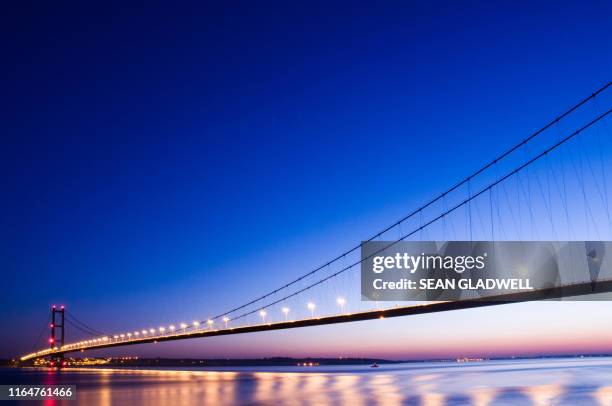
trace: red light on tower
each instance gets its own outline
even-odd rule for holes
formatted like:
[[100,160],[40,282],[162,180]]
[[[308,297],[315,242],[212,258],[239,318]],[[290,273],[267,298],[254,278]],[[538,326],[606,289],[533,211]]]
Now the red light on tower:
[[56,305],[52,305],[52,308],[55,309],[56,307]]
[[49,338],[49,340],[48,340],[51,345],[54,341],[54,339],[53,338]]
[[53,328],[54,326],[53,322],[52,324],[51,322],[50,327]]
[[60,308],[63,310],[65,308],[64,304],[63,306],[62,304]]

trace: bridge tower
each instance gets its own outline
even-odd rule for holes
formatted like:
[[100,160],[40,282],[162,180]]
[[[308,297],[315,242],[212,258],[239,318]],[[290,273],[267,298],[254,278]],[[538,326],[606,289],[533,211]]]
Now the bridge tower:
[[[53,305],[51,308],[51,312],[50,335],[49,342],[51,349],[58,347],[63,347],[65,340],[65,328],[64,330],[65,323],[64,321],[65,309],[64,305],[59,306]],[[63,362],[63,355],[51,357],[52,365],[54,362],[58,366],[62,366]]]

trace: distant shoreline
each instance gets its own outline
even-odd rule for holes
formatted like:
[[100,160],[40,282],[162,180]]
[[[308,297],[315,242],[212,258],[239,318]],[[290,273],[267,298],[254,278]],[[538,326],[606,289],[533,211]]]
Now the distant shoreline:
[[[550,354],[552,355],[527,356],[493,357],[473,358],[475,357],[421,359],[392,360],[377,358],[361,358],[341,357],[337,358],[309,357],[303,358],[281,357],[208,359],[194,358],[149,358],[127,357],[81,357],[77,358],[67,357],[68,366],[89,367],[192,367],[244,367],[267,366],[299,366],[303,367],[322,366],[389,364],[438,362],[469,363],[492,361],[550,359],[556,358],[565,359],[595,358],[612,357],[612,354],[583,354],[561,355]],[[9,360],[0,360],[0,366],[18,366]],[[28,362],[19,366],[38,366]]]

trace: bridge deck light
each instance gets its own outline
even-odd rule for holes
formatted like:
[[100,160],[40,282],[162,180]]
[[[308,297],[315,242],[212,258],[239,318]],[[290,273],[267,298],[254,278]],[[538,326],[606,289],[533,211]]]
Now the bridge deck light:
[[265,324],[265,318],[267,314],[268,313],[264,310],[261,310],[259,313],[259,314],[262,318],[262,319]]
[[173,332],[175,331],[175,327],[174,325],[170,325],[169,328],[170,331]]
[[284,312],[285,317],[285,321],[289,320],[288,319],[288,314],[290,310],[288,307],[283,307],[282,310],[283,314]]
[[225,328],[228,328],[229,317],[225,316],[224,318],[223,316],[223,320],[225,324]]
[[314,317],[314,310],[316,306],[313,302],[308,302],[307,306],[311,313],[311,317]]
[[159,327],[159,332],[163,334],[165,331],[165,327],[161,326],[163,327]]
[[344,306],[346,303],[346,299],[343,297],[338,297],[337,299],[337,303],[339,304],[341,308],[341,312],[344,313]]
[[147,330],[143,330],[141,331],[143,335],[147,335]]
[[154,334],[156,330],[153,328],[152,328],[148,331],[152,334]]
[[185,323],[180,323],[180,327],[181,329],[185,329],[189,326]]

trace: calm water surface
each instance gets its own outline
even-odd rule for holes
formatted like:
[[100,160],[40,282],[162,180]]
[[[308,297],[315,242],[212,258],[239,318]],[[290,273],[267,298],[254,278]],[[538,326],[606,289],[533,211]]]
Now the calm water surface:
[[[154,406],[179,405],[283,405],[424,405],[428,406],[445,405],[612,405],[612,358],[591,359],[566,359],[491,361],[465,364],[447,363],[430,363],[383,365],[375,370],[366,366],[229,368],[201,369],[68,369],[60,371],[51,371],[43,369],[0,369],[1,384],[77,384],[78,401],[45,401],[45,405],[129,406],[142,405]],[[44,402],[9,402],[15,404],[33,405]]]

